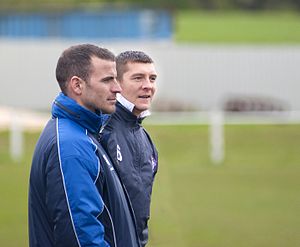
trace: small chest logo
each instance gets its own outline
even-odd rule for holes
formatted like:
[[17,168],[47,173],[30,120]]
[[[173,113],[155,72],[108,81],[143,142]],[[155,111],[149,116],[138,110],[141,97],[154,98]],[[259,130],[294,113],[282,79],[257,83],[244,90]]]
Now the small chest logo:
[[117,160],[121,162],[122,160],[122,156],[120,147],[117,143]]
[[157,161],[152,155],[151,158],[152,171],[155,171],[155,169],[157,165]]

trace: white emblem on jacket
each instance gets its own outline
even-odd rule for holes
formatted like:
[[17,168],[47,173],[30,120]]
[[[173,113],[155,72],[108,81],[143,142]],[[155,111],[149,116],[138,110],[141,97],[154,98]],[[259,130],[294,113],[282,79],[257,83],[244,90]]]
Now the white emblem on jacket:
[[121,162],[122,160],[122,155],[120,149],[120,147],[117,143],[117,160]]
[[151,159],[152,171],[154,171],[157,165],[157,162],[153,156],[151,156]]

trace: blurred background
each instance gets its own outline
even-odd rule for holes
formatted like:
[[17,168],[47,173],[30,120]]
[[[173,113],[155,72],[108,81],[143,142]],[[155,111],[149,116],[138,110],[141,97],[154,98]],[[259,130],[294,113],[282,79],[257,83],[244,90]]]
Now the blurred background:
[[32,154],[41,130],[49,118],[51,103],[60,90],[54,76],[56,63],[62,51],[69,46],[80,43],[91,43],[108,48],[117,54],[125,50],[143,50],[154,59],[158,73],[158,90],[152,108],[153,115],[145,120],[145,126],[153,138],[159,151],[159,170],[154,187],[150,224],[150,247],[188,246],[226,247],[239,246],[251,247],[266,246],[300,246],[300,96],[300,0],[151,0],[80,1],[76,0],[46,1],[28,0],[0,0],[0,68],[1,73],[0,108],[0,246],[28,246],[27,221],[27,200],[28,180]]

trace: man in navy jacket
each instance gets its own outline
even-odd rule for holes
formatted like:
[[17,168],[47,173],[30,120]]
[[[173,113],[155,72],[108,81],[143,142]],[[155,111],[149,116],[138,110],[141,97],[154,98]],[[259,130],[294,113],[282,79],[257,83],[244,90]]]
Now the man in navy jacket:
[[101,112],[110,114],[115,110],[116,94],[122,91],[116,80],[116,74],[115,57],[109,50],[88,44],[84,44],[70,47],[63,52],[58,61],[56,69],[56,78],[62,91],[54,101],[52,108],[52,119],[48,122],[39,139],[34,153],[30,175],[29,196],[29,245],[44,247],[57,246],[66,247],[71,246],[95,246],[99,247],[110,246],[139,247],[139,245],[133,212],[125,190],[107,155],[98,142],[98,134],[102,124]]
[[148,110],[156,90],[156,81],[157,75],[153,61],[150,57],[143,52],[137,51],[127,51],[118,55],[116,60],[117,68],[117,78],[122,88],[122,94],[117,95],[116,113],[113,113],[101,134],[101,142],[113,161],[116,169],[130,197],[136,220],[139,238],[142,246],[146,246],[148,239],[148,222],[150,215],[150,203],[153,183],[155,175],[157,171],[158,158],[157,151],[150,137],[141,124],[143,119],[150,114]]

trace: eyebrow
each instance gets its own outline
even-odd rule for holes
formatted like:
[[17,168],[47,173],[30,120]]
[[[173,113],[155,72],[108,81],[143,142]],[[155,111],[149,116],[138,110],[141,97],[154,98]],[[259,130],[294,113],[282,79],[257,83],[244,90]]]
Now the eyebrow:
[[109,81],[115,78],[114,76],[107,76],[103,78],[99,81],[105,82],[108,81]]
[[134,73],[136,74],[132,74],[131,77],[138,76],[145,76],[145,74],[143,73]]
[[[146,74],[144,73],[134,73],[136,74],[132,74],[131,77],[140,76],[146,76]],[[155,74],[152,74],[148,75],[152,77],[153,76],[157,77],[157,74],[153,73]]]

